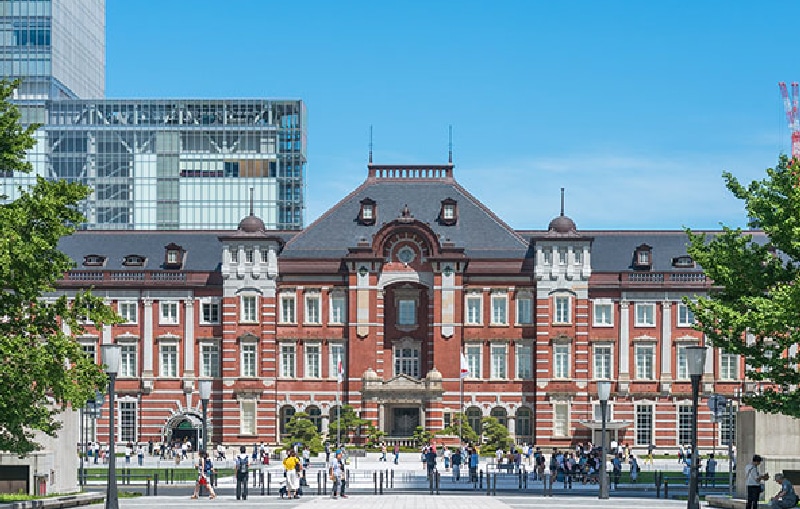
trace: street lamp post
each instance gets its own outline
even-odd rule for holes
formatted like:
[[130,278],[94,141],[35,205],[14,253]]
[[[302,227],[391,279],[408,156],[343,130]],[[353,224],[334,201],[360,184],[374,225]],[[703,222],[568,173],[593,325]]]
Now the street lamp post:
[[700,509],[698,484],[699,468],[699,453],[697,445],[698,402],[700,383],[704,370],[707,347],[699,346],[691,346],[686,348],[687,354],[687,366],[691,381],[692,393],[692,439],[690,481],[687,505],[687,509]]
[[210,397],[212,381],[209,379],[204,379],[199,381],[199,392],[202,405],[202,447],[208,454],[209,444],[207,437],[207,408]]
[[106,367],[105,370],[109,378],[109,384],[108,388],[109,396],[109,457],[107,481],[106,500],[105,509],[119,509],[119,504],[116,480],[115,441],[115,410],[114,405],[115,391],[114,387],[116,376],[119,370],[121,354],[121,349],[120,345],[108,344],[102,346],[103,361]]
[[598,394],[601,410],[601,442],[600,475],[600,486],[599,499],[609,499],[609,484],[607,474],[606,430],[607,403],[610,396],[611,386],[611,381],[599,381],[597,384]]

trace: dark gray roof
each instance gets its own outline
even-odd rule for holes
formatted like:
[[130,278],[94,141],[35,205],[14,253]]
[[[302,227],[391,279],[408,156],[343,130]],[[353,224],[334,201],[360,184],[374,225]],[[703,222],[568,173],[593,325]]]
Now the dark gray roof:
[[[385,224],[399,218],[405,205],[416,220],[426,223],[439,237],[440,241],[450,240],[457,248],[463,248],[466,256],[472,258],[524,258],[529,244],[524,239],[454,181],[430,180],[376,180],[366,180],[366,182],[300,233],[285,246],[281,256],[285,258],[341,258],[363,238],[371,243],[373,237]],[[443,225],[438,221],[442,200],[450,198],[457,200],[458,220],[454,226]],[[367,226],[358,222],[361,200],[367,198],[376,201],[377,217],[376,224]]]

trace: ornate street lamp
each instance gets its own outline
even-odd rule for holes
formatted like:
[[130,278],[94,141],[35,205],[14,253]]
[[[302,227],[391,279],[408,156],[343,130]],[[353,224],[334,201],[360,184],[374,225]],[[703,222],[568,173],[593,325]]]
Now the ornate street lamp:
[[606,429],[607,405],[611,390],[611,381],[597,381],[598,398],[600,402],[601,412],[601,433],[600,486],[599,499],[609,499],[609,482],[607,474]]
[[106,372],[109,378],[109,456],[106,499],[105,509],[119,509],[119,504],[116,480],[115,443],[115,391],[114,387],[116,376],[119,370],[121,357],[121,346],[113,344],[102,345],[102,354]]
[[686,348],[687,362],[688,372],[691,380],[692,394],[692,439],[690,481],[687,505],[687,509],[699,509],[700,507],[698,488],[699,453],[697,445],[698,400],[700,383],[704,370],[707,347],[699,346],[691,346]]
[[207,437],[207,408],[211,392],[212,381],[209,379],[199,380],[199,392],[202,405],[202,449],[208,452],[209,445]]

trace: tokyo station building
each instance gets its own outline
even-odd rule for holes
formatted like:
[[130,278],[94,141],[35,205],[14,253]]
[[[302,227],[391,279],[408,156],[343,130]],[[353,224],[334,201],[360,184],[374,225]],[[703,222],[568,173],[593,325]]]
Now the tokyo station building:
[[[385,433],[387,443],[409,444],[417,425],[434,432],[448,426],[461,410],[476,430],[483,416],[493,416],[506,425],[516,442],[551,447],[599,440],[600,416],[597,381],[612,380],[609,420],[610,439],[642,449],[650,444],[671,451],[691,438],[691,391],[685,347],[704,343],[683,300],[708,293],[710,282],[687,254],[684,231],[582,231],[565,215],[530,220],[539,230],[514,230],[455,181],[453,165],[369,165],[365,182],[302,231],[266,231],[262,220],[251,213],[232,231],[80,231],[62,240],[60,246],[76,263],[59,284],[58,294],[90,286],[119,313],[125,322],[98,330],[90,324],[78,340],[100,363],[101,344],[116,343],[122,346],[122,364],[117,380],[117,441],[125,443],[199,438],[202,416],[197,380],[213,380],[208,409],[209,443],[226,445],[279,442],[291,415],[305,411],[324,434],[337,414],[337,402],[349,405]],[[734,397],[749,386],[743,382],[744,360],[710,347],[701,386],[699,447],[708,449],[731,438],[731,423],[713,424],[705,401],[711,393]],[[96,440],[108,441],[107,413],[97,424]],[[461,394],[460,361],[463,352],[469,369]],[[342,383],[337,382],[338,359],[342,359]]]

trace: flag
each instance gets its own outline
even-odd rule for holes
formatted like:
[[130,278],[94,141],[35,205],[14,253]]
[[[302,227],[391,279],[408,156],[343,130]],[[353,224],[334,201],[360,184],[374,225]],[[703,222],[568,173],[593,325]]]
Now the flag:
[[462,379],[467,377],[469,373],[469,368],[468,364],[467,359],[464,353],[462,351],[460,361],[460,378]]
[[343,365],[342,361],[341,356],[339,356],[337,362],[337,383],[341,383],[343,380]]

